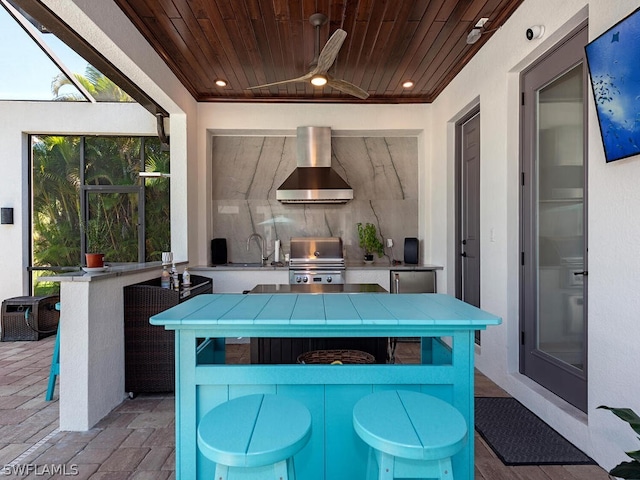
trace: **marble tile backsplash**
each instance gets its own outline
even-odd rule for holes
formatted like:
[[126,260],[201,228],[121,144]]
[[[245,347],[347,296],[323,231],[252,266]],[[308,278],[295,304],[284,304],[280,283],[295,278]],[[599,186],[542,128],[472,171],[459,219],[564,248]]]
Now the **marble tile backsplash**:
[[[252,241],[247,251],[247,238],[254,232],[259,233],[265,240],[270,263],[273,259],[274,240],[280,239],[282,246],[281,260],[289,250],[289,238],[301,236],[340,236],[343,240],[347,261],[359,261],[364,253],[358,244],[356,223],[374,223],[382,240],[390,238],[394,239],[393,257],[402,260],[404,237],[417,237],[418,227],[418,182],[417,137],[332,137],[332,167],[353,187],[354,199],[345,204],[282,204],[276,200],[276,190],[296,166],[296,138],[292,136],[215,136],[212,140],[212,167],[213,237],[227,239],[228,259],[234,262],[256,262],[261,258],[257,242]],[[376,262],[388,263],[392,257],[391,249],[385,248],[386,257],[376,258]]]

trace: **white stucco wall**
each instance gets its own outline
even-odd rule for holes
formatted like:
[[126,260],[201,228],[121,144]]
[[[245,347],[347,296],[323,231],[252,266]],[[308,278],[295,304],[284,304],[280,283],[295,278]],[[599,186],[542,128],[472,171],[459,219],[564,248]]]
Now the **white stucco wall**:
[[[633,219],[640,216],[639,196],[640,164],[638,156],[606,166],[591,93],[587,91],[589,102],[589,258],[588,411],[585,415],[518,373],[519,291],[519,181],[519,73],[588,17],[589,39],[593,39],[639,6],[640,2],[624,0],[593,1],[577,0],[527,0],[432,104],[432,178],[448,178],[431,187],[433,211],[431,230],[448,233],[434,239],[433,256],[447,258],[446,269],[453,267],[454,203],[453,192],[454,168],[453,145],[454,123],[472,104],[481,104],[481,221],[482,307],[503,317],[504,325],[484,331],[476,363],[481,370],[608,469],[625,459],[624,451],[638,448],[632,430],[609,413],[595,408],[599,405],[628,406],[640,412],[640,388],[636,383],[640,353],[635,347],[640,340],[637,318],[639,277],[637,273],[640,263],[633,251],[640,227]],[[525,38],[526,28],[538,24],[545,25],[546,32],[542,39],[529,41]],[[453,278],[449,276],[449,292],[453,292]]]
[[[637,381],[640,368],[640,329],[638,325],[638,314],[640,303],[640,258],[635,251],[635,239],[640,238],[640,189],[640,157],[636,156],[609,164],[605,162],[594,106],[591,102],[589,114],[589,181],[589,363],[589,423],[594,441],[594,450],[608,462],[628,459],[622,452],[638,449],[637,436],[608,412],[594,409],[601,404],[630,407],[640,414],[640,386]],[[640,0],[590,3],[590,39],[594,39],[640,5]]]

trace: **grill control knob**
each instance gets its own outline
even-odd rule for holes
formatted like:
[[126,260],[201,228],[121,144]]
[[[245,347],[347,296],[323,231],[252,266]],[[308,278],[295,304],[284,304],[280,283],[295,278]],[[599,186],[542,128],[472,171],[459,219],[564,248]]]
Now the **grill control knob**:
[[302,279],[302,277],[300,276],[296,276],[295,279],[296,283],[301,283]]
[[303,282],[306,283],[308,282],[308,277],[306,276],[303,277]]
[[330,276],[329,276],[326,278],[326,282],[329,283],[333,282],[332,281],[332,277]]

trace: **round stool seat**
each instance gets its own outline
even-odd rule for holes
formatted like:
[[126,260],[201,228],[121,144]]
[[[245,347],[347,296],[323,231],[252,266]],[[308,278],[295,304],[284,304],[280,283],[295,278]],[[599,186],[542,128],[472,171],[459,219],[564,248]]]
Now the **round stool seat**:
[[353,426],[360,438],[372,448],[396,457],[419,460],[436,460],[450,457],[462,449],[466,442],[467,434],[467,426],[464,418],[460,412],[450,404],[432,396],[418,392],[389,390],[373,393],[361,399],[353,408]]
[[198,426],[197,433],[197,442],[202,453],[213,462],[231,467],[259,467],[283,461],[291,457],[306,445],[311,435],[311,416],[307,408],[299,402],[288,397],[266,394],[254,394],[233,399],[214,408],[203,417]]

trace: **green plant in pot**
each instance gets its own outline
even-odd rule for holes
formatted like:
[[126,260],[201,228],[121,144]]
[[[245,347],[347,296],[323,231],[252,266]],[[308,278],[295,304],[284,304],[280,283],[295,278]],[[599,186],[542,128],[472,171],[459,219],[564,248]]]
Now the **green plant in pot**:
[[357,227],[359,242],[359,246],[364,249],[364,258],[365,262],[372,262],[374,253],[378,253],[378,257],[384,256],[384,247],[382,242],[379,238],[377,234],[375,225],[370,223],[362,224],[361,222],[357,223]]
[[83,229],[86,236],[87,246],[87,253],[85,254],[86,262],[88,268],[100,268],[104,266],[104,259],[105,253],[110,246],[109,237],[110,233],[108,223],[100,216],[86,222]]
[[[625,452],[632,460],[631,462],[622,462],[609,471],[610,475],[624,479],[640,479],[640,450]],[[610,411],[622,420],[628,423],[636,434],[640,434],[640,417],[632,410],[628,408],[614,408],[602,405],[597,408],[601,409],[605,409]]]

